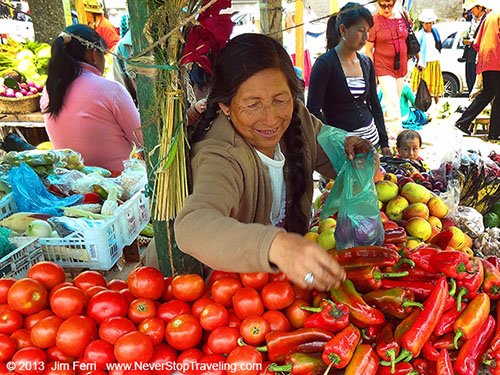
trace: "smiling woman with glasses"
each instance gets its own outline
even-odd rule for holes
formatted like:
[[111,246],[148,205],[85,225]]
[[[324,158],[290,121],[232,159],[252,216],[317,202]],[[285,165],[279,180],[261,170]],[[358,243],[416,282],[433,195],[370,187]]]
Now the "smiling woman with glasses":
[[386,0],[378,0],[378,12],[373,16],[374,22],[374,26],[370,29],[367,43],[366,44],[366,54],[373,60],[379,84],[383,93],[383,104],[385,107],[385,113],[386,127],[389,133],[399,132],[401,125],[400,100],[404,82],[404,77],[407,72],[407,64],[408,58],[406,42],[408,31],[405,21],[402,17],[401,12],[395,11],[397,5],[396,1]]
[[[192,192],[175,221],[175,236],[180,249],[214,269],[236,272],[283,272],[289,279],[302,288],[324,290],[339,286],[345,275],[339,264],[316,243],[303,237],[308,228],[313,190],[313,171],[317,170],[326,176],[335,176],[333,168],[316,138],[324,125],[315,117],[310,114],[298,97],[302,89],[301,83],[296,75],[289,54],[275,39],[259,34],[242,34],[229,41],[217,58],[207,100],[207,108],[196,125],[190,128],[191,161],[193,185]],[[353,159],[356,153],[367,153],[371,148],[371,143],[361,138],[346,136],[344,140],[343,151]]]

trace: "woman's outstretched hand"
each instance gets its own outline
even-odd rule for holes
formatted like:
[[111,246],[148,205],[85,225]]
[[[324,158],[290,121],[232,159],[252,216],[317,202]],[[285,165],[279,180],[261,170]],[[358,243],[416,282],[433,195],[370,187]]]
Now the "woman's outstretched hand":
[[333,288],[338,288],[345,277],[345,272],[337,262],[324,250],[316,243],[298,234],[292,233],[280,233],[273,240],[269,254],[269,258],[270,262],[276,265],[288,278],[291,281],[300,287],[306,289],[314,289],[322,291],[327,291]]
[[388,147],[383,147],[381,150],[383,156],[391,157],[393,156],[390,148]]
[[365,154],[369,153],[373,146],[369,141],[359,137],[355,136],[349,136],[345,138],[345,152],[349,160],[354,160],[357,153]]

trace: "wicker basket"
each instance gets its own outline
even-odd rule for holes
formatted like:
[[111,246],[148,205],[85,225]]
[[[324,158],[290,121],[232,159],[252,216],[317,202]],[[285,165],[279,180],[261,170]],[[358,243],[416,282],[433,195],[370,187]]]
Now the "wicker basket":
[[22,97],[23,98],[14,98],[0,97],[0,113],[7,114],[23,114],[35,112],[39,109],[40,101],[40,94],[34,94],[34,95]]

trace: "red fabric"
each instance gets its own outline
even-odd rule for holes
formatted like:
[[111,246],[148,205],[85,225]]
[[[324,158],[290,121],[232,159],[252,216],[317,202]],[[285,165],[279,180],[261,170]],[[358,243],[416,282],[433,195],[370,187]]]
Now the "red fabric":
[[[305,86],[306,87],[308,87],[311,73],[312,65],[310,54],[309,50],[307,49],[305,50],[304,51],[304,68],[302,73]],[[292,61],[295,66],[296,66],[296,56],[295,54],[291,54]]]
[[[408,35],[408,31],[405,23],[402,18],[397,18],[389,19],[377,14],[373,16],[374,25],[369,32],[368,41],[374,44],[374,63],[375,71],[377,76],[391,76],[396,78],[400,78],[405,76],[407,72],[407,52],[406,39]],[[400,52],[400,67],[397,71],[394,68],[395,55],[398,48]]]
[[113,50],[116,45],[120,39],[120,37],[115,28],[109,20],[104,17],[101,17],[98,22],[96,26],[96,31],[105,41],[109,50]]
[[500,9],[489,13],[482,24],[473,47],[478,51],[478,58],[476,68],[476,73],[480,74],[485,71],[500,71]]

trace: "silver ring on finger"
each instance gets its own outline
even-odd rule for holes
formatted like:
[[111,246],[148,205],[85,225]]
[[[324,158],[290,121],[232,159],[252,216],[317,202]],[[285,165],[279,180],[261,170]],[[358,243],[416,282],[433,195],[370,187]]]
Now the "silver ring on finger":
[[304,278],[304,282],[310,286],[314,283],[314,278],[315,280],[314,274],[312,272],[308,272],[305,276]]

